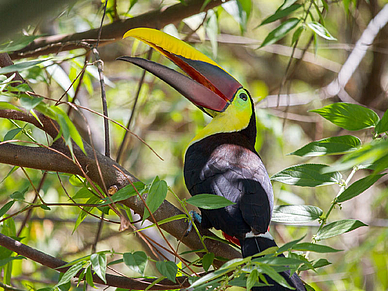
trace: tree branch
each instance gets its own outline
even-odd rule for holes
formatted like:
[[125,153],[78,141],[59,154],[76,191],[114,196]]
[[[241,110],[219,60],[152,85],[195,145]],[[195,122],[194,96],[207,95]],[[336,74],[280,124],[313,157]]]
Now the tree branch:
[[[108,189],[114,185],[119,189],[138,179],[132,175],[113,160],[99,153],[94,151],[90,145],[84,141],[86,156],[79,147],[74,144],[74,154],[82,167],[83,171],[71,160],[71,155],[67,147],[60,138],[49,147],[33,147],[17,145],[6,143],[0,143],[0,163],[26,167],[43,170],[54,171],[83,175],[84,176],[83,172],[87,174],[90,179],[96,183],[104,190],[104,183]],[[46,117],[40,113],[37,114],[42,124],[39,123],[36,118],[26,111],[8,110],[0,110],[0,117],[28,122],[47,132],[53,138],[57,136],[58,130],[54,121]],[[184,238],[183,235],[186,231],[187,225],[183,220],[177,220],[161,225],[161,228],[169,233],[192,249],[202,249],[202,244],[196,233],[192,232]],[[239,252],[233,248],[218,241],[208,239],[205,242],[209,250],[218,256],[230,259],[242,256]],[[156,222],[170,217],[181,214],[182,212],[166,200],[154,214]],[[141,215],[144,213],[144,204],[136,196],[121,202]],[[200,231],[205,235],[212,236],[211,232],[199,226]],[[98,167],[100,168],[103,175],[101,178]]]
[[[102,27],[100,43],[101,45],[120,40],[125,32],[133,28],[140,27],[160,28],[172,23],[178,23],[183,19],[192,15],[199,13],[205,0],[190,0],[174,5],[170,6],[164,9],[152,11],[129,19],[119,20]],[[42,37],[35,40],[30,44],[21,50],[11,53],[10,56],[12,59],[16,59],[28,57],[34,57],[51,53],[57,53],[60,51],[65,51],[85,47],[85,42],[93,46],[97,41],[99,28],[95,28],[84,32],[71,34]],[[207,5],[205,9],[211,9],[227,1],[215,0],[211,0]]]
[[[10,250],[14,251],[16,253],[57,271],[63,273],[64,273],[71,267],[60,267],[68,263],[23,244],[22,243],[0,233],[0,244]],[[144,279],[142,278],[136,279],[108,274],[106,274],[106,279],[107,283],[103,282],[95,273],[93,276],[93,282],[114,287],[119,287],[127,289],[143,290],[150,286],[155,279]],[[166,279],[161,281],[149,289],[153,290],[157,290],[176,289],[189,286],[186,277],[177,277],[176,279],[178,283],[174,283]],[[84,270],[82,269],[76,276],[80,275]]]

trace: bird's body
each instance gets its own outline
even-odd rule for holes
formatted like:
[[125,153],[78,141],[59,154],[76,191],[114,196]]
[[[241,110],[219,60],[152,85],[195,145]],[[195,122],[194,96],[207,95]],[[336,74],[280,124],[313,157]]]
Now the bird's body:
[[[185,154],[184,174],[186,185],[191,195],[204,194],[213,194],[224,197],[236,204],[224,208],[208,210],[201,209],[203,226],[208,228],[212,227],[220,229],[230,236],[243,240],[246,234],[252,231],[257,234],[266,232],[270,222],[273,204],[272,186],[266,170],[259,156],[254,148],[255,132],[250,127],[238,132],[218,133],[208,136],[191,144]],[[253,118],[249,126],[255,127],[255,122]]]
[[[276,245],[268,230],[273,208],[273,197],[272,186],[264,164],[255,149],[256,135],[256,119],[253,100],[243,86],[212,60],[181,41],[156,30],[144,28],[127,31],[124,37],[130,36],[135,37],[147,43],[178,65],[189,77],[156,63],[142,59],[130,57],[120,57],[119,59],[133,63],[147,70],[168,83],[198,107],[213,118],[211,122],[196,135],[186,150],[184,168],[185,183],[191,195],[208,194],[222,196],[233,202],[233,205],[217,209],[201,209],[202,219],[202,227],[209,228],[213,227],[221,230],[229,236],[237,238],[240,243],[243,257],[255,255],[268,248]],[[298,290],[305,290],[302,281],[295,273],[290,278],[290,272],[286,270],[280,273],[290,285]],[[265,276],[271,286],[253,288],[259,290],[290,290]]]

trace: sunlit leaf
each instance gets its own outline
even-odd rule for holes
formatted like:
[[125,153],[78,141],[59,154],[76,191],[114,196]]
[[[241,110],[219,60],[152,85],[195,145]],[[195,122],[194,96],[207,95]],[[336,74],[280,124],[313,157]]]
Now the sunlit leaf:
[[198,194],[186,200],[186,202],[197,207],[204,209],[217,209],[225,207],[231,205],[236,204],[224,197],[212,194]]
[[363,226],[368,226],[362,222],[358,220],[348,219],[345,220],[342,220],[333,222],[324,226],[323,228],[319,230],[315,237],[316,240],[318,241],[326,239],[343,234],[344,233],[348,232]]
[[318,156],[329,155],[340,154],[355,150],[357,148],[361,145],[360,139],[354,136],[348,135],[342,136],[335,136],[312,142],[293,152],[288,155],[307,156]]
[[273,212],[272,221],[282,223],[304,223],[313,221],[318,219],[324,213],[321,209],[315,206],[305,205],[284,205],[280,206],[276,206]]
[[271,180],[287,184],[299,186],[309,187],[313,187],[334,184],[339,183],[342,177],[339,172],[334,172],[322,174],[322,170],[329,166],[321,164],[302,164],[287,168],[277,173],[271,177]]
[[328,40],[337,40],[337,39],[333,37],[325,27],[321,24],[318,22],[315,21],[308,23],[308,27],[313,30],[316,34]]
[[277,28],[270,32],[264,40],[260,47],[260,48],[265,46],[276,42],[285,36],[290,31],[296,27],[300,21],[300,19],[296,18],[290,18],[278,26]]
[[94,271],[98,276],[98,277],[106,283],[106,277],[105,279],[106,269],[106,264],[107,262],[105,253],[97,253],[91,255],[90,260],[92,267]]
[[354,131],[372,127],[376,126],[379,120],[378,115],[374,111],[370,109],[356,104],[346,103],[339,102],[331,104],[319,109],[311,110],[311,111],[319,114],[326,119],[338,126],[347,130]]
[[341,193],[340,194],[335,200],[339,203],[344,202],[353,198],[357,196],[366,190],[370,187],[379,179],[386,174],[380,174],[378,175],[370,175],[361,179],[357,181],[352,184]]

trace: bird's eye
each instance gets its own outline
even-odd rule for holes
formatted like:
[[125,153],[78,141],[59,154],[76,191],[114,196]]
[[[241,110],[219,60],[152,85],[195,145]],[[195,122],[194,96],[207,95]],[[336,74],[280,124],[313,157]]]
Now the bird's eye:
[[239,97],[244,101],[247,101],[248,97],[246,93],[242,93],[240,95],[239,93]]

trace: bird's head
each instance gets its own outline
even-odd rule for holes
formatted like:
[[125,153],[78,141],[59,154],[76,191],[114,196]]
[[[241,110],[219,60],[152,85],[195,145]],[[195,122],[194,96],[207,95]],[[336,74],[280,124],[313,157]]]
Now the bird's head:
[[247,127],[253,112],[253,101],[249,94],[238,81],[212,60],[186,43],[174,37],[155,29],[145,28],[138,28],[127,31],[122,38],[133,37],[138,39],[149,45],[172,61],[185,72],[187,76],[154,62],[140,58],[125,56],[119,57],[118,60],[130,62],[150,72],[166,82],[206,113],[215,119],[222,119],[222,122],[227,122],[228,116],[233,117],[237,124],[234,125],[237,130]]

